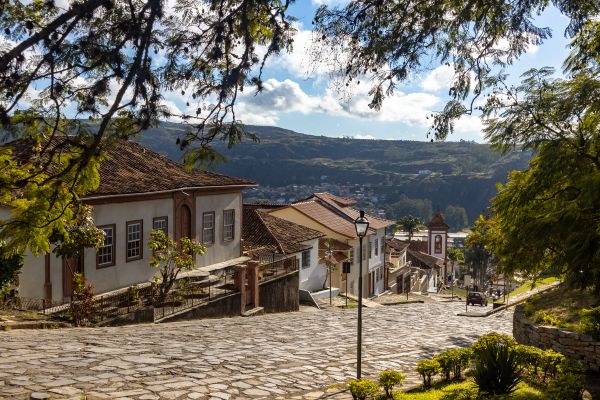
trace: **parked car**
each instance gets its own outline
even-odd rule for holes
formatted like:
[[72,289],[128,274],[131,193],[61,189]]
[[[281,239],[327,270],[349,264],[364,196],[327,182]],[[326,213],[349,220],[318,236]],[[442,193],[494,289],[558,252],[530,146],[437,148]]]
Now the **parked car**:
[[484,293],[478,292],[469,292],[467,296],[467,305],[473,305],[478,304],[481,306],[486,306],[488,305],[488,301],[487,297]]

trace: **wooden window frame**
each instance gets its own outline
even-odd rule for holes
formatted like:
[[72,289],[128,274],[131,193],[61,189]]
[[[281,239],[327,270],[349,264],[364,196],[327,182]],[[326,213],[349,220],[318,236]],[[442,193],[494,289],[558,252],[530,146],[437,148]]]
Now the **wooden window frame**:
[[[223,210],[222,233],[222,239],[225,243],[233,241],[235,238],[235,209],[226,209],[228,210]],[[225,216],[227,212],[231,212],[233,216],[233,219],[231,227],[232,231],[231,236],[231,238],[226,238],[225,235]]]
[[168,220],[168,216],[162,216],[158,217],[154,217],[152,223],[152,229],[155,230],[157,229],[154,226],[156,221],[163,220],[165,220],[166,225],[165,228],[165,234],[168,235],[168,225],[169,227]]
[[[309,250],[303,250],[301,254],[301,269],[305,269],[310,268],[311,254],[310,255],[311,251]],[[308,254],[307,260],[307,264],[305,266],[304,261],[305,261],[304,256],[306,254]]]
[[[143,238],[143,220],[141,219],[136,220],[126,221],[125,240],[125,248],[126,262],[135,261],[143,258],[143,249],[144,245]],[[139,237],[140,247],[139,245],[140,250],[139,255],[133,257],[129,257],[128,252],[129,248],[128,247],[129,242],[128,237],[129,234],[128,229],[130,225],[134,225],[139,223],[140,227],[140,239]]]
[[374,250],[376,258],[378,255],[379,257],[379,239],[377,238],[375,238],[374,246]]
[[[98,260],[99,254],[98,250],[95,257],[96,263],[96,269],[100,269],[114,266],[116,263],[116,224],[108,224],[106,225],[97,226],[97,228],[102,230],[106,228],[112,228],[112,241],[111,250],[112,258],[112,262],[110,263],[99,264]],[[105,245],[101,245],[101,247],[103,246]]]
[[[215,225],[216,219],[214,210],[209,212],[204,212],[202,215],[202,244],[205,245],[211,245],[215,243]],[[205,241],[205,216],[207,215],[212,215],[212,241],[210,242]]]

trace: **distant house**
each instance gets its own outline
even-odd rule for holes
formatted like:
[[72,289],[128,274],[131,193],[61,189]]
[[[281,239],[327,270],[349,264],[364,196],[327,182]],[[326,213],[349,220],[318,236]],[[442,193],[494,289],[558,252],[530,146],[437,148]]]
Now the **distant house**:
[[[393,238],[386,241],[386,255],[389,259],[391,280],[395,278],[396,282],[395,288],[398,293],[410,291],[421,292],[431,292],[436,291],[440,283],[448,283],[448,276],[451,272],[446,261],[448,242],[448,226],[445,222],[439,209],[427,224],[427,232],[419,235],[416,240],[409,242],[398,239],[408,236],[397,235]],[[393,286],[393,281],[389,281],[390,286]],[[400,261],[406,261],[405,265]]]
[[[332,279],[332,285],[344,290],[347,283],[349,293],[358,295],[359,243],[354,224],[354,220],[359,216],[359,211],[352,207],[355,203],[353,199],[344,198],[325,193],[315,193],[307,198],[284,207],[272,210],[271,215],[317,230],[325,234],[327,240],[332,239],[336,243],[348,245],[347,250],[341,249],[340,245],[333,250],[338,254],[339,260]],[[384,248],[385,228],[394,224],[393,222],[370,215],[366,215],[370,223],[368,234],[363,240],[363,297],[373,296],[381,293],[385,290],[384,279]],[[342,271],[342,264],[346,259],[351,263],[351,272],[346,276]],[[345,255],[345,260],[340,256]]]
[[258,205],[244,205],[243,212],[242,245],[244,254],[255,260],[269,263],[285,258],[294,257],[298,260],[300,281],[299,288],[311,291],[322,287],[325,280],[326,269],[319,267],[319,240],[325,235],[321,232],[271,215],[267,211],[278,207]]
[[410,284],[405,284],[403,280],[405,276],[410,275],[410,270],[407,263],[407,252],[409,243],[395,238],[385,238],[385,254],[386,274],[385,278],[386,284],[386,289],[390,289],[394,292],[403,293],[410,290]]
[[[64,301],[72,296],[74,273],[81,272],[93,286],[96,293],[106,292],[151,280],[156,271],[147,263],[152,253],[148,246],[150,229],[161,229],[176,239],[190,237],[204,244],[207,250],[204,255],[196,257],[196,266],[201,269],[217,264],[223,267],[243,262],[241,240],[242,191],[255,183],[251,181],[203,171],[191,170],[135,143],[123,140],[108,150],[106,159],[100,166],[100,186],[80,200],[92,206],[94,222],[105,233],[104,241],[98,250],[86,249],[78,259],[61,259],[52,254],[37,257],[26,255],[23,268],[19,278],[19,295],[23,297]],[[21,142],[14,142],[7,145],[12,147],[15,155],[21,158],[33,158],[31,147]],[[10,219],[10,210],[0,207],[0,220]]]

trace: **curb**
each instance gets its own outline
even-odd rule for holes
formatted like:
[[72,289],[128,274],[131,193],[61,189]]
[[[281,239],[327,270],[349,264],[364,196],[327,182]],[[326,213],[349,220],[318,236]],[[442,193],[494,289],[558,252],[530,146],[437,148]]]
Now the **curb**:
[[7,324],[0,324],[0,331],[7,331],[21,329],[52,329],[73,327],[69,324],[64,322],[49,322],[45,321],[41,322],[34,321],[30,322],[19,322]]
[[515,306],[524,302],[529,298],[535,295],[549,291],[555,289],[561,282],[553,284],[527,296],[523,298],[508,304],[486,312],[484,313],[475,313],[463,312],[456,314],[457,316],[474,317],[486,317],[501,311],[503,311],[511,307]]

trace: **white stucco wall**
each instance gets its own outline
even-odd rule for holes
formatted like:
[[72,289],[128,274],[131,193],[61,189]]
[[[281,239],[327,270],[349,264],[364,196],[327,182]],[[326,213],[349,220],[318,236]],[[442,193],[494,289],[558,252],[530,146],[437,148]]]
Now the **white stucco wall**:
[[[94,292],[99,293],[109,291],[139,283],[149,281],[156,272],[154,268],[149,265],[149,258],[153,255],[148,247],[149,235],[153,225],[153,218],[168,216],[168,233],[172,238],[174,230],[173,207],[173,200],[169,198],[152,200],[95,205],[93,211],[94,221],[97,226],[115,224],[115,265],[107,267],[96,267],[96,251],[92,249],[86,249],[84,253],[84,272],[86,279],[94,285]],[[143,254],[142,259],[126,262],[126,221],[143,220],[142,236]],[[53,281],[53,295],[56,290],[62,291],[62,279],[58,282]]]
[[[207,250],[205,254],[197,258],[196,261],[198,267],[206,266],[236,258],[241,256],[241,249],[240,245],[241,233],[242,201],[242,193],[236,193],[201,195],[196,198],[196,216],[195,220],[196,228],[196,238],[200,243],[202,240],[202,215],[206,212],[215,212],[215,239],[214,244],[206,245]],[[223,210],[235,209],[234,239],[227,242],[223,241]]]
[[[95,294],[105,292],[151,280],[156,271],[148,264],[152,253],[148,247],[149,233],[153,226],[153,218],[166,216],[168,220],[168,232],[171,237],[175,237],[174,200],[170,198],[152,200],[94,205],[93,214],[96,226],[115,225],[115,266],[96,268],[96,251],[88,248],[84,252],[84,273],[87,279],[94,287]],[[240,256],[242,193],[198,195],[196,199],[196,212],[194,220],[196,231],[196,239],[200,241],[202,232],[202,212],[215,211],[215,243],[207,247],[207,253],[197,258],[197,266],[203,266],[229,260]],[[44,298],[45,264],[44,255],[34,256],[27,254],[24,261],[23,271],[20,277],[20,295],[24,297]],[[143,258],[126,262],[126,221],[143,220]],[[52,287],[52,298],[56,301],[63,301],[63,264],[62,259],[50,254],[50,272]],[[234,241],[223,242],[223,210],[235,209]],[[0,209],[0,219],[9,217],[8,209]]]
[[323,266],[319,264],[318,251],[318,239],[307,241],[301,243],[311,246],[310,255],[310,266],[307,268],[302,268],[302,252],[296,254],[300,268],[299,274],[300,276],[300,289],[311,291],[321,288],[325,281],[327,269]]

